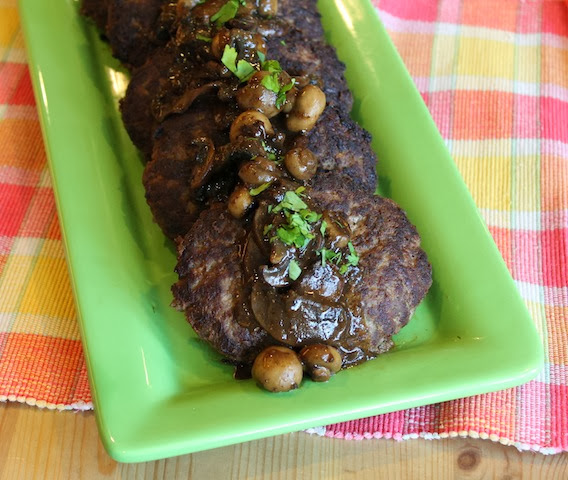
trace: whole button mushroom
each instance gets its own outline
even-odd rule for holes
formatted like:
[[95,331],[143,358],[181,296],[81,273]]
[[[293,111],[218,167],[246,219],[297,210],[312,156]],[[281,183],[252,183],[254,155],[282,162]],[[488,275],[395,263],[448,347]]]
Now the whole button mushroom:
[[272,135],[274,134],[274,130],[270,121],[265,115],[255,110],[250,110],[242,113],[234,120],[230,128],[230,141],[235,142],[240,135],[251,137],[256,137],[265,138],[267,134]]
[[318,160],[314,153],[308,149],[304,148],[293,148],[287,152],[284,161],[285,166],[292,176],[299,180],[305,181],[308,180],[314,176],[317,170],[318,164]]
[[228,209],[232,216],[236,218],[242,218],[248,210],[253,204],[254,200],[250,194],[248,189],[243,185],[238,185],[234,190],[229,197],[228,202]]
[[312,129],[325,108],[326,104],[326,97],[324,92],[318,87],[314,85],[306,85],[297,96],[292,111],[288,114],[287,123],[287,129],[293,132],[307,131]]
[[303,378],[302,365],[295,352],[289,348],[281,346],[270,346],[257,355],[253,364],[252,371],[252,377],[265,389],[272,392],[283,392],[298,388]]
[[258,12],[262,17],[269,18],[276,16],[278,11],[278,0],[258,0]]
[[275,163],[264,157],[258,156],[243,164],[240,168],[238,174],[241,179],[244,182],[251,185],[258,186],[264,183],[269,183],[274,181],[279,177],[278,169]]
[[276,106],[277,98],[277,93],[265,87],[262,83],[264,77],[271,74],[266,71],[259,71],[250,78],[247,84],[239,89],[236,94],[236,99],[239,106],[242,110],[256,110],[264,114],[266,117],[271,118],[278,114],[281,109]]
[[300,352],[300,358],[303,363],[306,372],[315,382],[325,382],[329,380],[331,376],[338,372],[341,368],[342,364],[342,359],[338,350],[331,346],[322,344],[315,344],[304,347]]

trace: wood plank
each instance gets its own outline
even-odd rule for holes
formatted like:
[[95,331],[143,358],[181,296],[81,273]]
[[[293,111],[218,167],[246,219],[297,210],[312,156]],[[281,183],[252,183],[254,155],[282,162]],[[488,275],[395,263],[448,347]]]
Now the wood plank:
[[43,410],[18,404],[0,405],[0,480],[27,479],[171,479],[175,478],[284,480],[302,478],[348,479],[367,480],[385,478],[391,480],[414,479],[433,479],[440,480],[496,478],[503,479],[568,479],[568,453],[550,456],[529,452],[521,453],[513,447],[508,447],[485,440],[464,439],[392,441],[382,440],[347,441],[313,436],[300,432],[159,461],[137,464],[118,464],[107,455],[99,441],[93,412],[62,412]]

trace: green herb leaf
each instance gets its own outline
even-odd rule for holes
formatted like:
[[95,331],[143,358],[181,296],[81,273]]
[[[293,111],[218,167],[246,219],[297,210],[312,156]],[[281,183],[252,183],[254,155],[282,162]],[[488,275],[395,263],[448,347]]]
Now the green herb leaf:
[[271,205],[267,208],[269,213],[282,213],[287,222],[280,225],[277,229],[275,238],[279,239],[284,243],[288,245],[293,245],[297,248],[305,248],[315,236],[312,225],[320,219],[322,215],[309,209],[306,203],[299,197],[306,187],[300,187],[294,191],[289,191],[285,192],[284,197],[278,204],[271,209]]
[[221,60],[224,65],[243,82],[247,80],[254,74],[256,70],[250,63],[245,60],[237,60],[237,52],[235,48],[228,45],[226,45]]
[[326,265],[326,260],[327,260],[326,256],[326,252],[329,251],[325,248],[322,248],[319,253],[320,253],[321,257],[321,261],[323,267],[324,266]]
[[282,206],[291,210],[295,212],[299,212],[300,210],[307,209],[307,204],[300,198],[296,192],[288,191],[285,194],[284,199],[281,203]]
[[357,266],[360,258],[356,252],[351,242],[348,243],[348,249],[349,247],[350,254],[346,256],[347,262],[348,260],[349,265],[353,266]]
[[277,150],[270,146],[266,144],[264,140],[263,141],[262,139],[261,144],[265,152],[267,158],[275,162],[279,162],[279,159],[278,159],[276,154]]
[[232,72],[238,77],[241,82],[247,81],[256,71],[254,67],[250,63],[245,60],[239,60],[237,63],[237,67],[236,72]]
[[282,72],[282,69],[280,63],[276,60],[269,60],[261,63],[261,68],[262,70],[267,71],[271,73],[278,73]]
[[295,79],[292,79],[291,82],[281,87],[278,93],[277,99],[275,103],[276,108],[280,108],[286,101],[286,93],[294,87],[295,83]]
[[341,261],[342,256],[342,252],[335,252],[332,250],[324,248],[322,248],[319,252],[322,258],[322,266],[325,266],[327,261],[333,262],[337,264]]
[[289,268],[288,273],[289,277],[291,280],[295,280],[299,277],[301,273],[301,269],[298,264],[294,259],[292,259],[289,264]]
[[279,227],[277,230],[277,237],[284,243],[288,245],[296,244],[295,243],[299,233],[296,229],[293,229],[289,230],[283,227]]
[[263,236],[265,236],[272,230],[273,226],[272,224],[269,224],[265,226],[263,230]]
[[196,33],[196,37],[199,41],[200,40],[210,43],[212,42],[212,38],[198,33],[197,35]]
[[261,70],[267,71],[271,73],[280,73],[282,70],[280,63],[276,60],[266,60],[266,55],[260,51],[257,51],[257,54],[260,61]]
[[314,223],[318,221],[321,217],[321,215],[314,211],[306,209],[300,211],[300,213],[305,220],[311,223]]
[[280,44],[284,46],[286,46],[286,42],[284,40],[280,40]]
[[327,227],[327,222],[324,220],[323,220],[320,227],[320,232],[322,236],[325,236],[325,232]]
[[236,16],[240,4],[245,6],[244,0],[228,0],[213,16],[209,17],[211,22],[215,22],[217,26],[220,26],[232,19]]
[[278,94],[280,89],[280,85],[277,72],[272,74],[273,75],[268,75],[264,76],[261,82],[262,85],[269,90]]
[[345,274],[347,271],[349,267],[347,264],[345,264],[340,267],[340,274]]
[[264,191],[270,186],[270,182],[266,183],[264,183],[261,185],[257,187],[250,190],[249,191],[250,195],[252,196],[256,196],[263,192]]

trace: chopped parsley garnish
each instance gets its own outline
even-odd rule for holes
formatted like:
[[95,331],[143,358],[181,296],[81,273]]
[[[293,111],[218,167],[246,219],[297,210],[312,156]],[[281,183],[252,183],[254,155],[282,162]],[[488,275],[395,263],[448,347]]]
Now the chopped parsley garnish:
[[226,45],[224,49],[223,55],[221,59],[222,63],[234,74],[238,77],[241,82],[247,81],[256,71],[254,67],[247,61],[242,59],[237,61],[237,52],[235,48],[228,45]]
[[261,52],[257,50],[257,53],[260,63],[261,70],[270,72],[271,73],[281,73],[282,69],[279,62],[276,60],[266,60],[266,55]]
[[[346,262],[342,263],[343,259],[343,255],[341,251],[335,251],[327,248],[323,248],[317,252],[321,257],[322,266],[326,266],[327,262],[332,262],[336,265],[340,267],[339,271],[342,275],[346,273],[350,267],[357,266],[360,258],[351,242],[348,242],[349,253],[345,257]],[[326,221],[322,221],[322,226],[324,222]],[[320,231],[322,230],[320,227]]]
[[200,40],[210,43],[212,42],[212,38],[198,33],[197,35],[196,33],[196,37],[199,41]]
[[268,183],[264,183],[261,185],[257,187],[250,190],[249,192],[251,196],[257,196],[268,188],[269,188],[270,184],[269,181]]
[[232,19],[236,16],[240,4],[244,6],[246,4],[245,0],[229,0],[210,18],[211,22],[215,22],[217,26],[220,26]]
[[261,144],[265,152],[267,158],[277,163],[281,160],[276,155],[277,150],[273,147],[268,145],[264,140],[263,141],[262,139]]
[[316,222],[321,218],[321,214],[317,214],[317,213],[311,210],[301,210],[299,214],[303,217],[302,218],[311,223],[315,223]]
[[278,93],[276,102],[275,103],[276,107],[279,108],[286,102],[286,96],[287,92],[291,90],[294,86],[297,80],[293,79],[289,83],[281,87]]
[[284,40],[280,40],[280,44],[283,46],[286,46],[286,42]]
[[322,266],[325,266],[327,261],[333,262],[337,264],[341,262],[342,257],[342,253],[340,252],[335,252],[332,250],[324,248],[323,248],[318,252],[321,256],[322,260]]
[[315,238],[313,230],[313,224],[317,222],[322,215],[309,209],[307,205],[300,197],[305,188],[300,186],[296,191],[287,191],[284,195],[283,200],[274,207],[268,206],[268,213],[282,213],[286,219],[286,223],[282,223],[276,230],[276,234],[271,239],[271,241],[278,239],[287,245],[293,245],[297,248],[305,248],[311,240]]
[[286,93],[292,89],[296,83],[295,78],[285,85],[281,85],[279,77],[282,70],[280,63],[276,60],[266,60],[266,56],[261,52],[257,50],[257,54],[259,58],[261,70],[268,72],[272,74],[264,77],[261,82],[262,85],[269,90],[277,94],[276,107],[279,108],[286,102]]
[[261,82],[262,85],[269,90],[277,94],[277,98],[275,104],[276,108],[280,108],[286,101],[286,95],[294,86],[297,80],[292,79],[288,84],[281,86],[279,77],[280,73],[279,72],[275,72],[270,75],[264,76]]
[[271,210],[275,213],[277,213],[285,209],[289,210],[293,212],[298,212],[308,208],[307,204],[303,201],[297,193],[293,191],[287,191],[284,196],[284,199],[275,207]]
[[345,274],[350,267],[354,267],[358,265],[360,257],[356,252],[354,247],[352,243],[348,242],[349,253],[346,257],[346,263],[343,263],[340,268],[340,274]]
[[301,273],[301,269],[298,264],[294,259],[292,259],[289,264],[289,268],[288,273],[289,277],[291,280],[295,280],[299,277]]
[[348,246],[350,253],[350,254],[346,256],[346,258],[348,262],[351,266],[357,266],[360,258],[356,252],[351,242],[348,242]]
[[[269,224],[264,227],[263,233],[264,237],[270,232],[276,230],[270,238],[271,242],[279,240],[285,244],[299,249],[306,248],[310,241],[316,237],[314,230],[316,223],[321,220],[319,231],[324,238],[329,224],[322,219],[322,215],[310,209],[302,198],[305,187],[301,186],[293,191],[286,191],[282,199],[276,206],[268,205],[268,213],[281,214],[286,221],[277,225]],[[349,253],[323,247],[316,252],[321,258],[322,267],[328,263],[333,264],[339,267],[339,273],[343,275],[352,267],[357,267],[360,258],[350,240],[347,245]],[[289,270],[289,276],[293,281],[301,274],[301,270],[296,261],[291,259]]]
[[278,93],[280,89],[280,86],[279,77],[278,73],[272,73],[274,74],[264,76],[261,82],[262,85],[269,90]]

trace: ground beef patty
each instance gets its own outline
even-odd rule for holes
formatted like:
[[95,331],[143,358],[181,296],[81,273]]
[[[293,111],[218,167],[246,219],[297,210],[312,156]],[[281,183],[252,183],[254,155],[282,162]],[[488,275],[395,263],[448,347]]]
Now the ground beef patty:
[[175,308],[184,311],[189,322],[197,334],[225,357],[235,362],[246,362],[252,360],[261,348],[270,343],[269,335],[252,319],[239,323],[237,319],[245,289],[241,260],[242,256],[241,248],[247,234],[241,222],[233,218],[228,212],[225,205],[219,203],[202,212],[190,231],[178,246],[179,261],[176,270],[180,279],[172,288]]
[[[360,256],[359,267],[361,271],[360,280],[347,295],[359,295],[366,329],[357,332],[356,342],[364,346],[364,353],[368,359],[392,348],[391,337],[407,324],[416,307],[425,295],[431,283],[431,269],[425,254],[421,249],[419,236],[402,211],[393,201],[378,196],[366,195],[351,189],[337,177],[330,177],[322,182],[322,188],[313,192],[312,199],[323,209],[339,211],[348,219],[352,232],[352,242]],[[247,280],[243,272],[243,245],[247,234],[244,225],[230,216],[223,205],[215,205],[202,213],[198,220],[180,243],[177,270],[180,279],[173,287],[174,305],[184,313],[198,335],[208,341],[221,355],[234,362],[249,362],[269,343],[280,343],[278,339],[270,338],[248,311],[243,323],[243,304],[246,311]],[[340,340],[352,348],[353,338],[344,337]],[[323,185],[334,190],[323,190]]]

